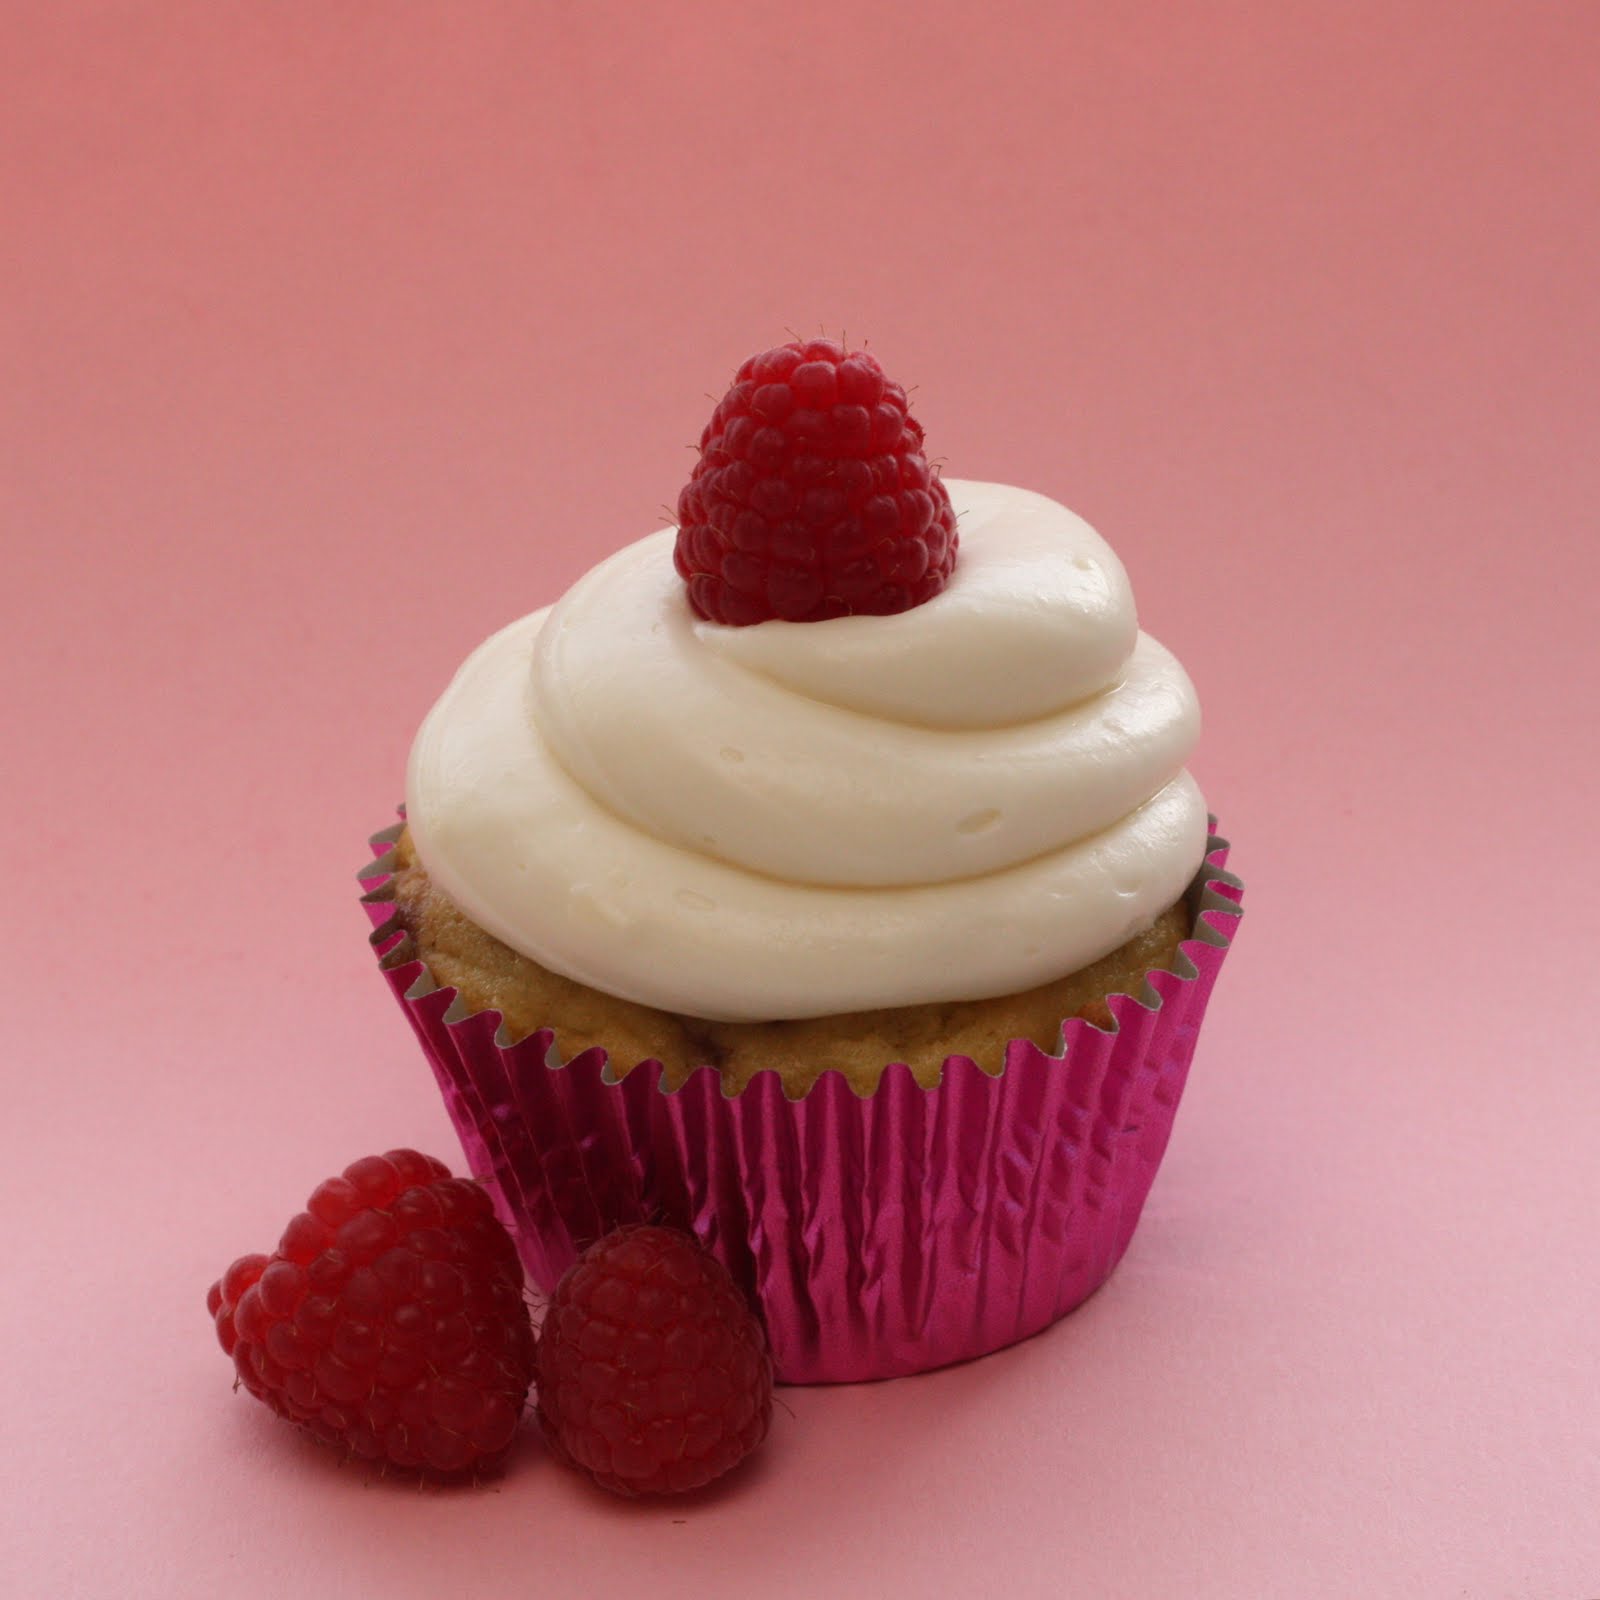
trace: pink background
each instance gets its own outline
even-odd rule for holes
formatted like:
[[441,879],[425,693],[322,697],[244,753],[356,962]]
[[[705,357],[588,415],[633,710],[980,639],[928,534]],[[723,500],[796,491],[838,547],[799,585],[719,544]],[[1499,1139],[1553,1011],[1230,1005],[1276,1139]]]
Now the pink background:
[[[1600,11],[1592,4],[691,4],[23,3],[7,8],[0,62],[0,593],[5,1282],[0,1311],[0,1591],[28,1596],[595,1594],[1589,1597],[1600,1595],[1600,1075],[1592,1030],[1600,437]],[[722,1490],[680,1505],[614,1504],[528,1448],[494,1491],[420,1494],[346,1470],[231,1392],[201,1299],[232,1255],[269,1243],[315,1181],[360,1153],[407,1141],[457,1157],[423,1064],[370,965],[353,878],[365,834],[388,820],[413,724],[468,646],[655,522],[680,485],[711,392],[748,350],[823,324],[865,339],[907,383],[949,472],[1030,484],[1085,511],[1126,557],[1146,620],[1192,669],[1209,719],[1198,769],[1250,886],[1249,917],[1219,991],[1170,1156],[1126,1265],[1086,1310],[1032,1343],[958,1371],[868,1388],[790,1392],[760,1463]]]

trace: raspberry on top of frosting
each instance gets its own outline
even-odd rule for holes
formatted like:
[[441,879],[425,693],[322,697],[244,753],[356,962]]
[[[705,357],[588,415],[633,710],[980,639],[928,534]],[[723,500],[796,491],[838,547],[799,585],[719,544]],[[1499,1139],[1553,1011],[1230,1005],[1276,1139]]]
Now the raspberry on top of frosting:
[[853,615],[890,615],[918,607],[945,588],[957,557],[956,518],[946,489],[925,458],[922,426],[910,415],[905,389],[888,378],[874,357],[826,338],[784,344],[745,360],[702,434],[699,461],[679,497],[674,561],[698,617],[738,627],[775,619],[809,623]]

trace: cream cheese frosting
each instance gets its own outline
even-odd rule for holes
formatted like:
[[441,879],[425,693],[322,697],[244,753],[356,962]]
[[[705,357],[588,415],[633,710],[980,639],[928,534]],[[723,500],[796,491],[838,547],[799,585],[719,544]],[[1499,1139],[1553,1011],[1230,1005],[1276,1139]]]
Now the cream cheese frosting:
[[1118,558],[1086,522],[1045,497],[1009,486],[945,480],[960,519],[961,557],[944,592],[904,614],[729,627],[695,618],[673,564],[670,527],[627,547],[583,576],[557,605],[510,624],[470,656],[419,730],[408,769],[407,813],[417,850],[435,883],[480,926],[552,970],[614,995],[679,1013],[723,1020],[771,1020],[1015,993],[1091,963],[1140,931],[1180,896],[1204,857],[1206,805],[1184,765],[1200,731],[1196,695],[1177,659],[1137,627],[1131,588]]

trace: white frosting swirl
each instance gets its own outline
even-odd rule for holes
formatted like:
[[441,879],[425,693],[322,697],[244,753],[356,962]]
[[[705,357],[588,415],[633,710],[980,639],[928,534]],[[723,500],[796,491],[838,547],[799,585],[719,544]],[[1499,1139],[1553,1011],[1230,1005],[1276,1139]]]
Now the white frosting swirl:
[[1204,855],[1206,806],[1183,764],[1199,733],[1196,695],[1176,659],[1137,629],[1130,587],[1117,557],[1087,524],[1047,498],[1007,486],[946,481],[961,520],[961,555],[948,588],[902,615],[731,628],[695,619],[672,563],[673,529],[647,537],[594,568],[555,607],[515,622],[474,652],[422,726],[411,756],[406,805],[417,849],[435,882],[481,926],[548,967],[604,991],[676,1012],[728,1020],[789,1018],[1016,992],[1090,963],[1142,929],[1181,894]]

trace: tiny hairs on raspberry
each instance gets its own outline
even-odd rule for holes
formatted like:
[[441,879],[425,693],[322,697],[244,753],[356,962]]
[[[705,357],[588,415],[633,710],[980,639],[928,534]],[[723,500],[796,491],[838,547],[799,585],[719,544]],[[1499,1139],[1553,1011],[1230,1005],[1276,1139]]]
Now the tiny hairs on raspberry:
[[922,426],[910,415],[905,388],[889,379],[874,357],[825,338],[781,345],[745,360],[701,435],[699,460],[678,499],[675,562],[695,613],[710,621],[739,626],[777,619],[809,623],[854,614],[885,615],[909,610],[938,594],[948,582],[957,557],[956,519],[947,492],[925,457]]

